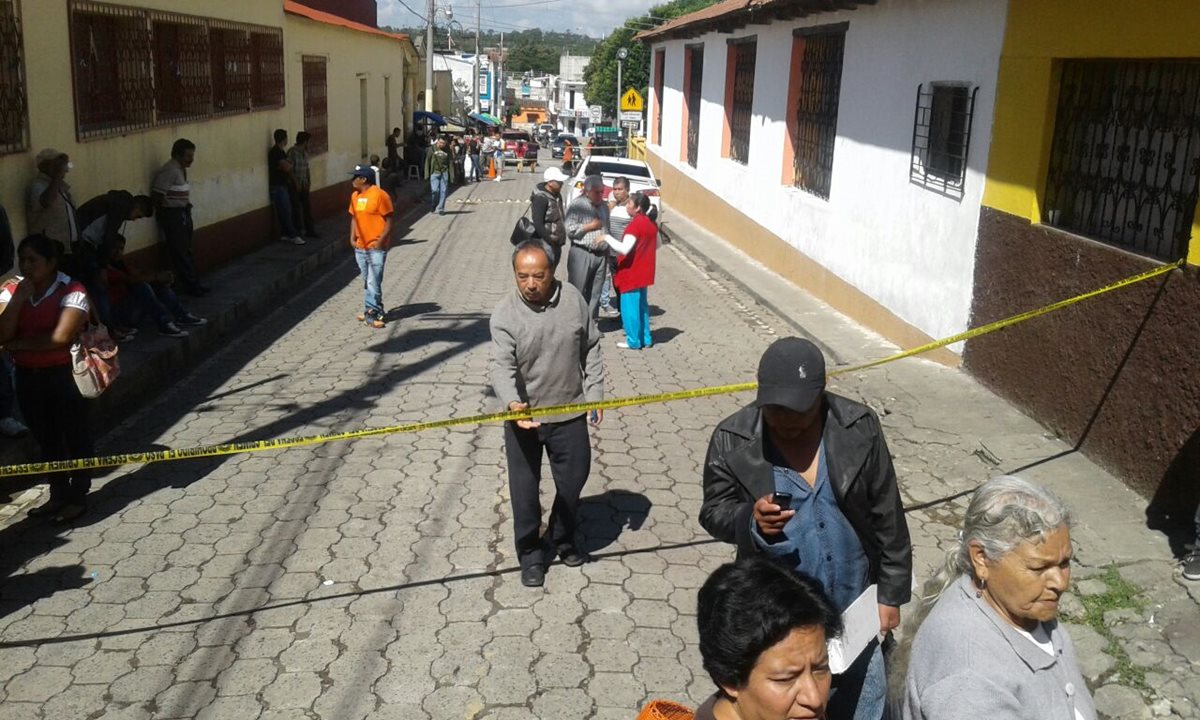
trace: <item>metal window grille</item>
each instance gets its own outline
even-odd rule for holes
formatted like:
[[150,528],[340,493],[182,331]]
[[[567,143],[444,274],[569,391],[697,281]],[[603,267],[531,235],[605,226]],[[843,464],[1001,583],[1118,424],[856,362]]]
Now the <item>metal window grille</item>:
[[1185,256],[1197,202],[1200,173],[1200,60],[1129,61],[1125,60],[1080,60],[1064,62],[1045,195],[1045,221],[1050,225],[1168,262]]
[[311,136],[308,145],[308,151],[311,156],[328,151],[327,80],[327,62],[325,58],[305,56],[302,60],[304,128]]
[[244,112],[251,109],[251,57],[249,32],[235,27],[214,25],[210,30],[210,60],[213,91],[212,98],[213,111],[217,113]]
[[28,148],[28,121],[23,44],[18,3],[14,0],[0,0],[0,154],[23,151]]
[[78,131],[81,138],[118,134],[129,130],[151,127],[154,123],[154,93],[150,44],[150,34],[145,12],[137,9],[86,2],[73,2],[71,6],[71,27]]
[[687,103],[688,110],[687,131],[687,163],[696,168],[698,158],[699,133],[702,91],[704,51],[702,47],[686,48],[690,58],[690,67]]
[[284,102],[284,73],[282,32],[251,32],[252,68],[251,86],[253,107],[257,108],[282,106]]
[[155,14],[153,18],[152,30],[154,54],[155,102],[158,120],[163,123],[205,116],[211,111],[211,69],[208,31],[201,18],[183,20],[178,17],[164,18]]
[[757,43],[753,41],[743,41],[734,45],[733,59],[734,63],[732,103],[730,110],[730,159],[747,165],[750,142]]
[[923,84],[918,86],[910,165],[910,182],[958,200],[963,197],[973,120],[973,111],[978,90],[965,83],[936,82],[927,86]]
[[845,40],[845,30],[834,32],[816,33],[805,36],[798,102],[795,109],[796,119],[794,185],[825,200],[830,195]]
[[[69,0],[71,39],[78,135],[81,140],[229,113],[281,106],[285,103],[282,29],[83,0]],[[0,0],[0,35],[4,30],[3,7],[15,0]],[[3,74],[0,69],[0,93],[5,92]],[[10,102],[0,112],[1,124]]]
[[665,72],[665,60],[666,54],[665,50],[656,51],[655,74],[655,129],[654,138],[655,142],[661,144],[662,140],[663,104],[664,76]]

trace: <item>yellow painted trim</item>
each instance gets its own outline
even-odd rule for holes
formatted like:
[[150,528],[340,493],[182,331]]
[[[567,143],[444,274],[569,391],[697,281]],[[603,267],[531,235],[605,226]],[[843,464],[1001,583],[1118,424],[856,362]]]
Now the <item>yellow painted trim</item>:
[[1196,266],[1200,266],[1200,203],[1198,203],[1194,217],[1188,247],[1188,251],[1186,259],[1187,264]]

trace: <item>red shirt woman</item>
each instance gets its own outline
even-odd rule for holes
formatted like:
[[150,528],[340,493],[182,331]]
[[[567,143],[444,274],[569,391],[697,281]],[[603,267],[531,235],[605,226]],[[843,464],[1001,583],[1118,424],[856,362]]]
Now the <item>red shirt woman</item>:
[[620,294],[621,317],[627,340],[617,344],[621,349],[643,349],[652,345],[648,306],[647,289],[654,283],[658,229],[653,220],[646,214],[651,205],[649,197],[639,192],[630,195],[626,203],[626,210],[632,219],[620,239],[607,238],[606,243],[618,253],[617,267],[613,277],[613,284]]
[[[55,243],[43,235],[33,235],[23,239],[18,248],[18,267],[21,274],[0,288],[0,345],[13,356],[17,400],[22,413],[40,447],[42,461],[91,457],[94,453],[88,420],[89,404],[81,395],[74,381],[69,348],[85,325],[90,312],[88,298],[83,285],[58,271],[58,251]],[[30,516],[53,515],[58,522],[70,522],[84,513],[91,481],[89,471],[50,473],[50,501],[29,511]]]

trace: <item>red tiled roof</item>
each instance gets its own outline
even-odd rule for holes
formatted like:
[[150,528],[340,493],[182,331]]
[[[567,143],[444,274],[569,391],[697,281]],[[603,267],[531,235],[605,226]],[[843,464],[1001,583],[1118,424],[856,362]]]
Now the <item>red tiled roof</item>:
[[407,34],[389,32],[308,7],[292,0],[284,0],[283,4],[285,12],[305,17],[311,20],[326,24],[403,41],[411,40]]
[[858,5],[873,5],[877,0],[724,0],[711,6],[673,19],[655,28],[639,32],[634,38],[643,42],[680,37],[694,37],[711,30],[731,30],[755,22],[769,22],[775,19],[793,18],[841,10],[854,10]]

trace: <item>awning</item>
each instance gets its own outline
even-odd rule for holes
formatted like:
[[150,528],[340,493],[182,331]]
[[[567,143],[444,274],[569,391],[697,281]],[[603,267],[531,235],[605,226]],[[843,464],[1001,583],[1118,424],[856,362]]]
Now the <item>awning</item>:
[[448,123],[440,127],[441,132],[455,134],[463,134],[466,130],[463,126],[451,123]]
[[421,123],[427,120],[439,126],[445,125],[446,123],[445,119],[439,114],[433,112],[418,110],[413,113],[414,123]]
[[495,117],[487,113],[480,112],[478,113],[472,113],[468,116],[472,119],[487,125],[494,126],[500,126],[502,123]]

